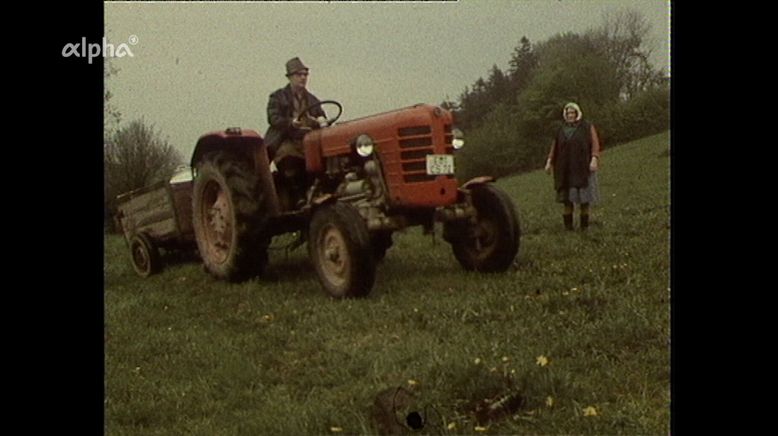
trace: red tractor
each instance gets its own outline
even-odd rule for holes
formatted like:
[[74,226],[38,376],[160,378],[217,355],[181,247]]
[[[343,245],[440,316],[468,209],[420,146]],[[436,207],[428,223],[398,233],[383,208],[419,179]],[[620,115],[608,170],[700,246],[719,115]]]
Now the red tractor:
[[206,269],[216,277],[233,281],[261,275],[268,261],[267,251],[273,236],[297,231],[308,243],[310,257],[323,288],[335,298],[366,296],[374,284],[376,266],[391,245],[393,232],[416,224],[432,232],[436,222],[443,222],[443,238],[451,244],[456,258],[465,269],[486,272],[503,272],[512,264],[519,248],[520,229],[516,210],[510,198],[492,183],[492,177],[477,177],[460,186],[454,175],[454,154],[464,143],[461,131],[454,127],[452,113],[439,107],[423,104],[335,124],[343,110],[339,103],[330,100],[319,103],[338,106],[338,115],[327,122],[329,126],[308,132],[303,140],[308,181],[306,198],[293,207],[281,200],[284,181],[279,173],[271,170],[269,156],[262,137],[254,131],[233,128],[204,135],[198,140],[191,163],[195,173],[193,192],[193,223],[197,244]]

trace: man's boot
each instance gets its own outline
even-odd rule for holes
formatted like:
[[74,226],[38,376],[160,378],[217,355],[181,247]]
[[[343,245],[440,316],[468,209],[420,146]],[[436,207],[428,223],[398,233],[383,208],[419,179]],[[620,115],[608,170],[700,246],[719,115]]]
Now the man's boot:
[[580,214],[580,227],[581,231],[585,231],[588,228],[589,224],[589,216],[587,213],[586,215],[582,214],[581,216]]
[[564,225],[566,230],[573,230],[573,215],[571,214],[563,214],[563,219]]

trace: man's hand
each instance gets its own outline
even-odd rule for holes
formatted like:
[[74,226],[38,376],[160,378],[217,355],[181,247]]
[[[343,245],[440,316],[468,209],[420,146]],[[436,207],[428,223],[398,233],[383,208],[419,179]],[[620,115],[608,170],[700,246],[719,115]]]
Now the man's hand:
[[304,118],[306,119],[293,118],[292,125],[292,127],[297,129],[304,130],[311,130],[310,124],[311,118],[309,117]]
[[547,174],[550,174],[552,169],[552,166],[551,159],[547,159],[546,164],[544,169]]

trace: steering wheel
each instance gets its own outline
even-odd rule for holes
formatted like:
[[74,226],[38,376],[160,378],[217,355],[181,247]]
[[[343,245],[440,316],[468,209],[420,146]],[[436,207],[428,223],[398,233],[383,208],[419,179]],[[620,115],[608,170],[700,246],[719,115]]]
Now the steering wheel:
[[338,112],[336,116],[327,120],[327,125],[329,126],[339,119],[342,113],[342,105],[336,101],[332,100],[325,100],[313,104],[304,108],[296,119],[297,121],[301,121],[304,115],[308,114],[311,109],[317,107],[327,104],[334,105],[338,107]]

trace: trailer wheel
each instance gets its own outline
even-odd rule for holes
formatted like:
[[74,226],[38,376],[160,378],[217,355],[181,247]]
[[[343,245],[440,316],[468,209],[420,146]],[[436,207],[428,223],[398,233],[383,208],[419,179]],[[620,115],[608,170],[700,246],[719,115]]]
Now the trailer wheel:
[[361,297],[369,294],[374,283],[376,264],[368,230],[364,221],[356,209],[346,203],[335,203],[318,209],[311,220],[309,238],[309,252],[320,282],[324,288],[332,297],[339,298]]
[[262,201],[259,195],[258,178],[251,170],[250,166],[231,154],[218,152],[206,156],[199,166],[193,189],[193,225],[199,252],[207,271],[218,278],[233,281],[241,281],[263,272],[268,260],[267,251],[269,240],[263,233],[267,222],[267,216],[263,216]]
[[160,255],[158,249],[153,243],[149,237],[144,234],[137,234],[131,239],[129,248],[133,267],[137,274],[143,277],[147,277],[158,272],[161,268],[161,264]]
[[517,254],[520,242],[520,229],[516,211],[510,197],[498,188],[492,185],[478,185],[471,189],[472,201],[477,213],[477,218],[475,222],[466,221],[446,223],[445,233],[449,236],[454,255],[464,269],[485,272],[503,272],[509,268]]

